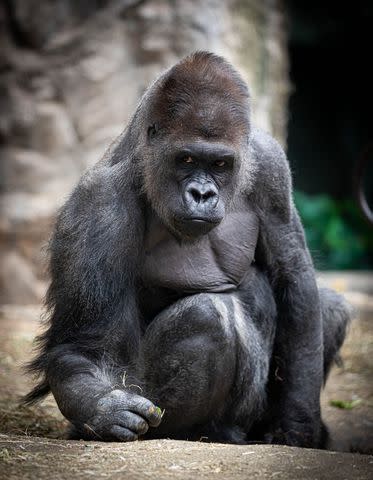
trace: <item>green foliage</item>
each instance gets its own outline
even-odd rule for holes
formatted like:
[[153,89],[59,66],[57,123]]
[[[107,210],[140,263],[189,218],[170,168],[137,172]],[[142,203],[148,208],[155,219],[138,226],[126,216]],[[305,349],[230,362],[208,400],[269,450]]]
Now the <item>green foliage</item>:
[[362,217],[358,208],[353,201],[348,199],[336,200],[325,194],[311,196],[297,190],[294,194],[294,199],[302,220],[305,229],[308,245],[314,260],[316,268],[322,270],[335,269],[339,270],[348,269],[368,269],[373,267],[373,229]]
[[350,410],[361,404],[362,400],[360,399],[356,399],[351,401],[335,400],[332,400],[329,402],[331,406],[342,409]]

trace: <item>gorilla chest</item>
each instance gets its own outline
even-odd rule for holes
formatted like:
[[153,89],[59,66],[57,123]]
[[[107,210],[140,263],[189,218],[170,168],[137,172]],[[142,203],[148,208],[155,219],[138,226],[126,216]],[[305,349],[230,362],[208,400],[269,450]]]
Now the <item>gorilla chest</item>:
[[246,211],[240,211],[229,214],[220,225],[196,242],[190,243],[181,243],[173,237],[159,221],[152,221],[145,237],[145,247],[142,277],[144,286],[164,288],[186,293],[205,292],[222,292],[236,289],[248,271],[253,261],[258,234],[258,219],[253,213]]

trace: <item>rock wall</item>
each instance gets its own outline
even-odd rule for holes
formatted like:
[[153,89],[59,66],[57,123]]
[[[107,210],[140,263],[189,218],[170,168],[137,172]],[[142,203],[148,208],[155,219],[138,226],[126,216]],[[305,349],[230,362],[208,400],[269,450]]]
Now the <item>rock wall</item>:
[[197,49],[207,49],[223,55],[237,67],[249,84],[253,99],[254,121],[284,143],[288,89],[285,16],[276,0],[120,0],[5,0],[0,5],[0,189],[0,251],[1,257],[0,286],[0,303],[38,303],[44,295],[46,282],[46,245],[55,213],[84,170],[98,160],[112,141],[123,129],[140,96],[158,73],[185,55]]

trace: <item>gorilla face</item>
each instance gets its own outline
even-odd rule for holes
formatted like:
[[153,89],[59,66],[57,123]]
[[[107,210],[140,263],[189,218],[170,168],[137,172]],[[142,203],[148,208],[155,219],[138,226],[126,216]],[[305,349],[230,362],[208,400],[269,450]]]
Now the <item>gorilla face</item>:
[[233,149],[222,144],[201,142],[188,145],[176,153],[174,163],[174,180],[178,188],[178,197],[174,204],[174,208],[170,210],[172,227],[183,236],[194,237],[206,233],[219,224],[224,218],[228,194],[233,187],[233,174],[235,166],[235,153]]
[[154,166],[159,165],[152,173],[151,188],[146,188],[147,193],[151,192],[151,205],[171,232],[183,239],[194,239],[207,233],[221,222],[232,199],[240,162],[239,157],[233,147],[222,142],[199,139],[178,145],[176,141],[173,145],[168,137],[166,148],[161,149],[162,154],[152,162]]
[[194,237],[205,234],[215,227],[223,220],[229,191],[232,187],[233,175],[235,164],[235,153],[233,149],[218,143],[196,142],[185,146],[174,154],[171,183],[175,186],[173,199],[165,199],[166,204],[170,206],[168,210],[167,221],[171,228],[183,237]]
[[180,201],[174,217],[174,225],[179,232],[192,236],[206,233],[221,222],[225,215],[226,190],[232,184],[232,175],[235,163],[235,152],[230,148],[220,144],[196,143],[182,149],[175,157],[175,173],[176,181],[179,186]]
[[[207,133],[206,123],[199,123],[183,118],[180,127],[162,128],[162,124],[153,124],[148,130],[147,146],[142,150],[143,155],[144,191],[152,208],[158,215],[168,229],[179,238],[193,240],[205,234],[221,223],[234,197],[237,185],[242,159],[241,153],[247,150],[248,129],[233,131],[227,127],[223,135],[219,131],[222,125],[222,111],[212,116],[221,118],[216,122],[216,129],[209,128]],[[205,116],[199,114],[199,121]],[[211,108],[210,113],[209,121],[211,124]]]

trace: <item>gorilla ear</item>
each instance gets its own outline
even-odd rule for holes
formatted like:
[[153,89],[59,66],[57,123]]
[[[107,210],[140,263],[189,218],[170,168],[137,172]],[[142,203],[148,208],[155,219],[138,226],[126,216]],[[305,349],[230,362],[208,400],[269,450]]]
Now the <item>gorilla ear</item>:
[[149,139],[153,139],[156,135],[158,131],[158,127],[155,123],[148,127],[147,134]]

